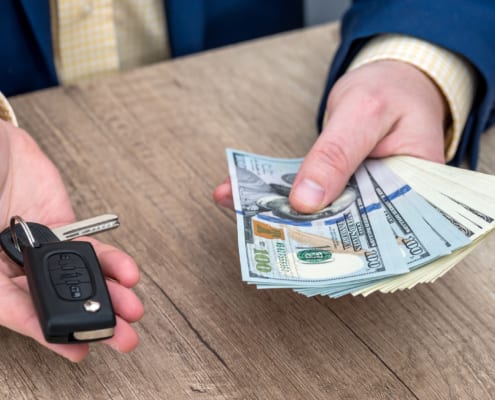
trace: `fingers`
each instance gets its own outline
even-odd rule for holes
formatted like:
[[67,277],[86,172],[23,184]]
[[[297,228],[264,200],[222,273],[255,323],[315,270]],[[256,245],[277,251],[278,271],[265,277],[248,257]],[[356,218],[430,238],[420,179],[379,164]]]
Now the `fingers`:
[[232,194],[232,189],[231,182],[228,176],[215,190],[213,194],[214,201],[218,204],[229,209],[234,210],[234,204]]
[[2,310],[0,314],[0,325],[4,326],[23,335],[30,337],[49,349],[74,362],[81,361],[89,352],[88,344],[63,345],[50,343],[46,342],[40,327],[38,319],[28,292],[22,289],[23,287],[27,289],[27,282],[25,277],[17,277],[13,279],[14,283],[7,281],[3,275],[0,281],[0,306]]
[[356,92],[342,96],[339,102],[331,105],[328,121],[322,133],[306,157],[298,173],[289,198],[292,207],[301,212],[306,213],[314,212],[326,206],[341,193],[350,177],[379,141],[392,127],[395,115],[389,112],[383,105],[380,99],[371,95]]
[[138,283],[140,276],[139,268],[133,258],[126,253],[112,246],[89,237],[81,239],[89,242],[93,245],[103,271],[104,275],[117,281],[122,285],[126,287],[133,287]]
[[[86,343],[65,345],[49,343],[45,341],[28,290],[26,276],[17,277],[11,280],[4,276],[0,276],[0,307],[6,311],[0,314],[0,325],[32,338],[44,346],[73,362],[80,362],[89,353],[89,347]],[[139,320],[143,315],[143,305],[137,296],[129,289],[116,282],[108,281],[108,286],[117,321],[114,336],[104,342],[120,352],[127,352],[132,350],[137,346],[138,340],[137,334],[129,323]]]
[[[144,311],[142,303],[132,290],[123,286],[116,282],[110,281],[106,281],[111,298],[115,313],[127,321],[131,322],[135,322],[142,318]],[[19,277],[12,280],[12,283],[27,294],[29,290],[26,278],[24,277]],[[31,301],[30,296],[29,299]]]
[[126,321],[119,317],[116,317],[116,324],[114,336],[112,338],[104,340],[103,343],[108,345],[115,350],[124,353],[129,352],[133,350],[137,347],[139,340],[137,334],[130,324]]
[[142,318],[144,313],[144,309],[141,301],[132,290],[123,286],[116,282],[111,281],[107,281],[107,283],[115,313],[127,321],[131,322],[135,322]]

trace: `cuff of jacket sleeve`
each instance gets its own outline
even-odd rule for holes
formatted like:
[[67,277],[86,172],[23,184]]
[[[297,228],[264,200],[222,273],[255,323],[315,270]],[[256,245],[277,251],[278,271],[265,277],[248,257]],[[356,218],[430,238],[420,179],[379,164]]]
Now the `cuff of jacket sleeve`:
[[452,123],[446,131],[445,144],[445,157],[448,162],[454,157],[473,101],[477,83],[475,73],[468,61],[456,54],[428,42],[408,36],[396,34],[384,34],[375,37],[369,41],[353,60],[346,71],[357,68],[365,64],[380,60],[389,59],[403,61],[413,65],[430,77],[442,91],[450,109],[452,119]]
[[18,123],[14,112],[10,104],[3,94],[0,91],[0,119],[4,120],[11,123],[16,126],[18,126]]

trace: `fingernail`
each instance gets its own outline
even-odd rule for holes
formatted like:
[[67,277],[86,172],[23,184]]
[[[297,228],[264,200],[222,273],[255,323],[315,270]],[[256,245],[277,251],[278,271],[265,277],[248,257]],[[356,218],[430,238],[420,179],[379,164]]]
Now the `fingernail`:
[[324,189],[317,183],[309,179],[305,179],[295,187],[293,196],[300,202],[311,208],[315,208],[319,206],[323,200],[324,196]]

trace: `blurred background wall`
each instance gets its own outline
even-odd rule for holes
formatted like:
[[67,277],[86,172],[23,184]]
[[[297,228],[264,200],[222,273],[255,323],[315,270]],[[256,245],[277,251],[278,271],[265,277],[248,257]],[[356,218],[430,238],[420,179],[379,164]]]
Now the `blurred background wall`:
[[351,0],[304,0],[305,14],[305,25],[314,25],[336,20],[341,18],[346,9],[350,6]]

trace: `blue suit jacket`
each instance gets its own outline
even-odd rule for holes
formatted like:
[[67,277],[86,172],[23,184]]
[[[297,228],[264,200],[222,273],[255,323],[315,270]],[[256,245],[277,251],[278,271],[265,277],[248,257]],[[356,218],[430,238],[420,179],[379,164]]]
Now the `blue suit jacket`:
[[467,120],[460,145],[452,164],[459,164],[465,156],[469,156],[471,169],[476,167],[480,135],[487,127],[495,122],[495,0],[355,0],[342,21],[342,41],[332,64],[320,108],[319,121],[320,127],[328,93],[335,82],[345,71],[354,56],[372,36],[387,32],[410,35],[439,45],[464,56],[475,67],[478,77],[477,93],[470,113]]
[[[367,40],[375,35],[386,32],[392,32],[410,35],[432,42],[463,55],[476,67],[479,85],[472,109],[469,115],[454,163],[457,163],[469,153],[472,167],[476,166],[480,133],[491,123],[495,122],[494,102],[495,94],[495,2],[491,0],[367,0],[356,0],[345,17],[342,26],[342,42],[331,67],[319,114],[320,125],[326,97],[332,86]],[[178,56],[234,42],[301,26],[303,19],[302,0],[165,0],[172,54]],[[2,51],[0,61],[0,90],[8,96],[59,84],[54,65],[50,26],[49,0],[3,0],[0,16],[0,37],[2,41]]]
[[[165,0],[169,37],[173,56],[178,56],[282,31],[301,27],[303,23],[303,0]],[[58,81],[54,63],[50,24],[50,13],[49,0],[2,0],[0,8],[0,38],[3,46],[0,55],[0,90],[7,96],[57,85]]]

